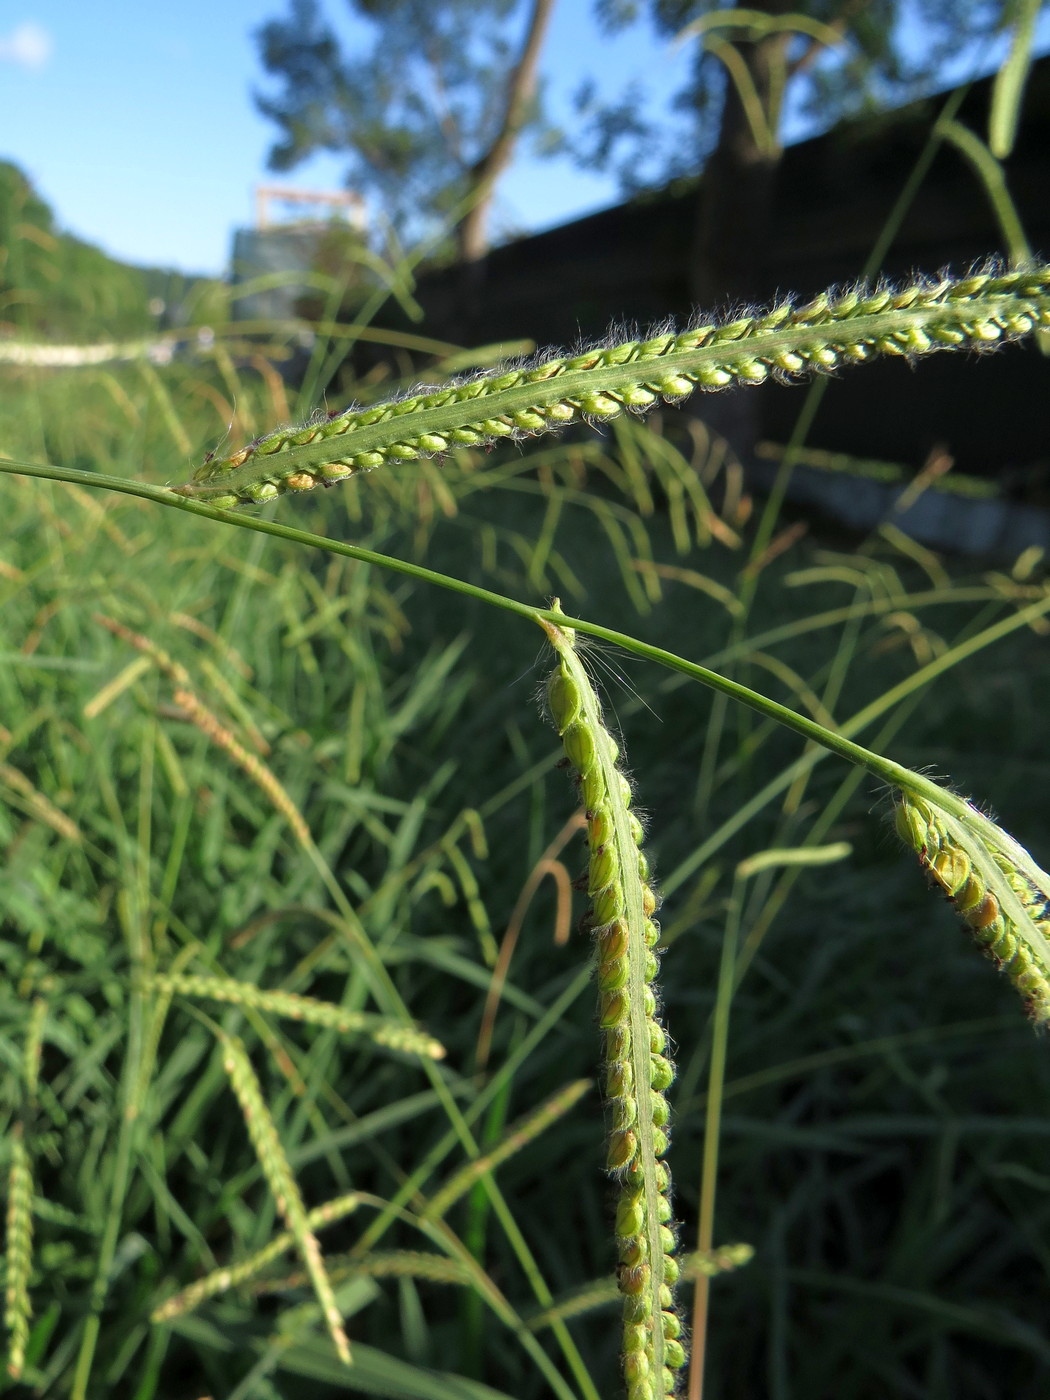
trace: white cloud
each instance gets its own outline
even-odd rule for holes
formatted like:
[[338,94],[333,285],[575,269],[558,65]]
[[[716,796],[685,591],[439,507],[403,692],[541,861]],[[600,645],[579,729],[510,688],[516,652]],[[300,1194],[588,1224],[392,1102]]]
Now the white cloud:
[[50,59],[53,47],[52,35],[45,29],[34,22],[25,22],[16,26],[8,35],[0,36],[0,62],[9,62],[28,69],[41,69]]

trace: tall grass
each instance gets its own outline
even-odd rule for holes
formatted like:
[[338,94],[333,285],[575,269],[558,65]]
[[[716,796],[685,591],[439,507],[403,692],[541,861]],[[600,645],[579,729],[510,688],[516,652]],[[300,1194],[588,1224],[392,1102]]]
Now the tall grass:
[[[547,667],[529,633],[516,645],[489,609],[341,559],[304,556],[262,536],[209,530],[183,515],[39,481],[5,478],[9,527],[3,556],[5,1034],[9,1111],[18,1115],[33,1160],[34,1254],[26,1380],[85,1394],[306,1394],[332,1384],[380,1394],[610,1394],[619,1365],[610,1306],[600,1093],[517,1137],[509,1126],[593,1071],[596,1043],[585,953],[566,903],[582,857],[549,844],[572,810],[532,697]],[[664,895],[664,999],[679,1066],[672,1161],[685,1249],[694,1235],[716,965],[727,911],[737,942],[737,986],[724,1088],[715,1244],[747,1240],[756,1258],[740,1275],[714,1280],[707,1382],[713,1394],[1002,1393],[1037,1394],[1046,1362],[1040,1327],[1042,1049],[899,858],[862,778],[800,761],[798,741],[767,723],[726,715],[714,750],[695,692],[590,649],[626,742]],[[525,597],[559,591],[566,607],[615,624],[635,614],[651,642],[682,646],[812,714],[845,720],[961,642],[1047,596],[1039,579],[963,572],[879,534],[848,554],[796,535],[754,578],[753,620],[740,628],[741,510],[717,515],[703,491],[710,443],[625,420],[606,439],[401,468],[299,503],[298,522]],[[201,365],[82,378],[27,373],[6,383],[0,408],[10,453],[168,481],[225,429],[231,367]],[[869,736],[908,765],[931,764],[997,801],[1013,827],[1039,841],[1037,696],[1046,662],[1029,626],[875,717]],[[276,1208],[225,1076],[214,1024],[245,1042],[308,1209],[352,1192],[358,1207],[319,1235],[355,1359],[342,1371],[307,1283],[285,1256],[242,1283],[156,1325],[149,1314],[209,1271],[245,1262],[280,1232]],[[356,1012],[422,1023],[448,1053],[425,1062],[339,1030],[296,1025],[252,1004],[206,1003],[161,979],[192,974],[305,994]],[[853,845],[849,866],[766,868],[741,888],[732,871],[745,856],[837,840]],[[237,404],[249,435],[286,415],[273,380],[235,365]],[[281,787],[310,837],[236,756],[196,724],[177,680]],[[513,1149],[435,1218],[428,1203],[505,1139]],[[33,1097],[19,1066],[42,1001],[42,1072]],[[117,619],[185,671],[181,680],[99,621]],[[1016,716],[1012,746],[996,750],[990,714]],[[533,892],[511,950],[510,911],[526,886]]]
[[[560,595],[565,613],[696,662],[672,674],[576,632],[575,643],[620,733],[662,895],[662,1009],[677,1062],[671,1147],[681,1269],[710,1393],[721,1397],[1041,1397],[1050,1371],[1046,1328],[1046,1049],[896,848],[879,771],[821,763],[820,732],[846,755],[891,753],[899,769],[951,773],[966,791],[994,797],[1008,825],[1045,851],[1047,761],[1040,724],[1050,593],[1038,561],[972,571],[915,547],[890,526],[847,548],[766,510],[757,523],[725,445],[671,417],[614,419],[597,435],[410,462],[296,501],[295,524],[357,555],[289,549],[295,529],[222,529],[146,498],[90,492],[90,472],[164,486],[210,452],[266,435],[299,412],[263,346],[227,335],[193,361],[66,373],[14,370],[0,384],[0,445],[45,475],[2,477],[7,528],[0,549],[0,934],[7,972],[0,995],[9,1227],[5,1257],[9,1382],[72,1397],[408,1395],[431,1399],[614,1395],[638,1337],[619,1322],[603,1117],[624,1138],[622,1086],[595,1083],[597,1047],[574,804],[536,700],[551,664],[535,631],[486,606],[481,590],[515,599]],[[765,693],[806,739],[765,713],[728,704],[734,686]],[[941,869],[920,832],[920,857],[966,912],[978,907]],[[324,385],[329,345],[318,341],[306,397]],[[631,1204],[630,1173],[619,1181],[621,1265]],[[686,681],[715,667],[728,688],[711,696]],[[474,593],[428,588],[423,568],[473,587]],[[435,345],[435,378],[461,368]],[[636,947],[635,990],[649,982],[645,953]],[[590,896],[612,888],[591,864]],[[590,810],[592,861],[604,860]]]

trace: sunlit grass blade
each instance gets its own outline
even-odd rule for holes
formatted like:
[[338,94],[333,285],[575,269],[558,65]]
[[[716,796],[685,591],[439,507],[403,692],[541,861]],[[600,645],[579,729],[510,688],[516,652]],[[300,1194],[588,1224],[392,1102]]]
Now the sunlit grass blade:
[[459,1171],[431,1198],[424,1213],[425,1218],[441,1219],[455,1202],[480,1179],[544,1132],[573,1107],[592,1086],[588,1079],[571,1083],[517,1123],[494,1149],[469,1163]]

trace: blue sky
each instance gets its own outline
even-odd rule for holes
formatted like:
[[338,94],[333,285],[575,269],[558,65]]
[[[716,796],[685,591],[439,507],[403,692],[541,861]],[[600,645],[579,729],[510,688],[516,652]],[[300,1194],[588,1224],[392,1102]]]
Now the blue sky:
[[[216,274],[226,270],[233,228],[253,221],[252,189],[260,181],[334,188],[342,183],[338,160],[322,157],[282,177],[269,176],[264,163],[275,129],[256,112],[250,92],[265,83],[252,34],[266,20],[285,13],[288,0],[183,0],[166,4],[132,0],[0,0],[0,156],[21,165],[54,208],[60,225],[127,260]],[[688,51],[672,49],[640,25],[610,41],[593,27],[591,0],[559,0],[543,64],[556,116],[566,113],[568,97],[585,74],[596,76],[608,96],[637,80],[652,94],[674,92],[688,72]],[[617,199],[615,182],[578,171],[565,161],[540,162],[521,156],[500,186],[496,225],[524,231],[550,226]],[[333,17],[346,9],[341,0],[324,0]]]

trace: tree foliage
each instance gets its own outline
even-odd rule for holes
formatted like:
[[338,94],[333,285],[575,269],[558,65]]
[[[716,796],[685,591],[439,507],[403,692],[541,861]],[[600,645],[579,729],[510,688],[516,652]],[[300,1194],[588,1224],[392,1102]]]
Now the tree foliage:
[[[682,121],[675,127],[653,124],[637,91],[602,103],[592,82],[582,85],[576,102],[585,126],[573,152],[587,168],[615,169],[625,190],[695,172],[715,152],[743,70],[756,82],[759,100],[786,95],[795,114],[820,125],[912,100],[936,83],[946,64],[968,44],[988,38],[1010,21],[1017,0],[816,0],[757,0],[745,8],[696,0],[595,0],[596,17],[606,32],[617,32],[644,18],[665,38],[694,37],[691,77],[673,100]],[[767,115],[778,141],[784,101]]]
[[276,123],[282,135],[270,152],[270,167],[286,171],[321,150],[344,155],[347,185],[371,196],[398,230],[417,234],[445,220],[457,229],[461,254],[470,258],[485,250],[485,211],[496,179],[508,162],[519,133],[541,121],[536,75],[538,57],[552,0],[346,0],[352,17],[366,25],[366,41],[351,49],[344,45],[315,0],[292,0],[287,18],[271,20],[258,33],[264,67],[280,83],[276,94],[256,94],[258,108]]
[[0,160],[0,335],[15,333],[59,339],[142,334],[156,325],[150,310],[146,271],[114,260],[97,248],[57,228],[52,210],[17,166]]

